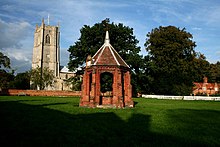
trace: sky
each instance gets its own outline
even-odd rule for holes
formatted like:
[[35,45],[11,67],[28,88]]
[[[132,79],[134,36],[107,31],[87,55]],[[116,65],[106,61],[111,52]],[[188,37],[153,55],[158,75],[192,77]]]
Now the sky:
[[88,25],[92,26],[96,23],[100,23],[104,19],[109,18],[111,22],[117,23],[122,23],[126,26],[128,26],[134,30],[134,34],[139,41],[138,47],[139,45],[141,48],[141,54],[146,55],[144,44],[146,41],[146,34],[159,26],[167,26],[171,25],[180,28],[184,28],[193,35],[193,41],[195,41],[197,46],[194,50],[205,55],[207,60],[211,63],[215,63],[220,60],[220,0],[138,0],[0,0],[0,51],[2,52],[10,58],[12,67],[17,73],[26,71],[31,69],[34,34],[36,24],[40,25],[43,17],[45,19],[45,23],[47,23],[48,13],[50,17],[50,25],[56,25],[60,24],[61,39],[60,42],[61,45],[60,50],[61,65],[67,65],[69,58],[68,48],[78,40],[80,36],[80,30],[84,25]]

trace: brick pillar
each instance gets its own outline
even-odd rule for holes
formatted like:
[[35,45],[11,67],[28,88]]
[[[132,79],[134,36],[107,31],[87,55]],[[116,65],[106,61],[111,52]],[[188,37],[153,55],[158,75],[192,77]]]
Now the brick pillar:
[[130,77],[130,73],[128,70],[124,75],[124,84],[125,96],[124,101],[126,106],[131,107],[133,107],[132,94],[132,87]]
[[91,91],[90,102],[92,102],[93,104],[96,94],[96,69],[93,69],[92,74],[92,80]]
[[80,106],[82,106],[87,103],[89,103],[89,82],[90,84],[89,79],[89,71],[88,73],[87,69],[85,69],[85,72],[83,76],[82,90],[80,102]]
[[113,88],[112,92],[113,96],[112,101],[113,105],[117,107],[119,102],[118,99],[118,81],[117,83],[118,79],[118,69],[115,69],[114,73],[113,74]]
[[96,105],[99,105],[100,97],[100,74],[99,70],[96,70],[96,88],[95,99]]
[[86,93],[85,91],[86,95],[86,101],[90,102],[89,101],[90,95],[90,88],[89,90],[90,84],[90,74],[87,70],[86,74],[85,78],[86,77],[85,85],[86,91],[85,89]]
[[122,95],[122,75],[121,71],[118,70],[118,72],[117,77],[118,75],[117,84],[117,89],[118,93],[117,91],[118,94],[117,94],[119,105],[119,107],[124,107],[124,101]]

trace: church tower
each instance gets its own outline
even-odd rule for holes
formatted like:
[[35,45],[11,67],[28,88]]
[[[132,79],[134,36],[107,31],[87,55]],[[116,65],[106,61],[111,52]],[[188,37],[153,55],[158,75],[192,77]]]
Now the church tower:
[[41,26],[36,25],[36,27],[34,35],[34,43],[33,52],[32,65],[32,69],[39,67],[43,68],[46,67],[53,71],[55,77],[58,78],[59,78],[60,55],[60,35],[59,26],[55,26],[47,25],[44,23],[44,19],[43,18],[41,25]]

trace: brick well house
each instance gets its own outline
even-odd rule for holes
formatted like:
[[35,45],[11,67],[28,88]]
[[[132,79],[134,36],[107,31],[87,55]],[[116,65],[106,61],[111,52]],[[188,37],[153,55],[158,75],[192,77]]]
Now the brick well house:
[[130,77],[130,68],[113,47],[111,46],[108,31],[106,31],[105,41],[101,48],[97,51],[93,57],[88,56],[86,62],[86,66],[83,77],[82,89],[82,93],[80,101],[80,106],[85,107],[113,107],[118,108],[129,107],[133,107],[134,105],[132,98],[132,87]]

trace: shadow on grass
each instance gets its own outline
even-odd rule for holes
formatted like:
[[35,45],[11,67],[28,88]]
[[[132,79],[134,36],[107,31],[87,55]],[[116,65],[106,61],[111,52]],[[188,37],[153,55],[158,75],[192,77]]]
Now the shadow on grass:
[[87,114],[73,115],[59,111],[49,109],[38,106],[23,104],[15,101],[13,102],[0,102],[0,115],[1,119],[0,132],[0,139],[1,145],[10,146],[188,146],[205,146],[205,144],[201,144],[195,141],[192,142],[190,139],[183,141],[182,139],[168,135],[155,133],[150,131],[150,115],[134,114],[126,121],[122,120],[115,114],[111,112],[109,113],[99,113]]
[[209,144],[209,146],[220,146],[220,111],[210,110],[180,109],[176,109],[172,110],[168,110],[167,112],[168,116],[168,121],[176,126],[178,126],[178,130],[184,131],[184,133],[173,131],[177,134],[172,134],[178,136],[179,136],[183,139],[191,138],[192,141],[200,140],[204,144]]

